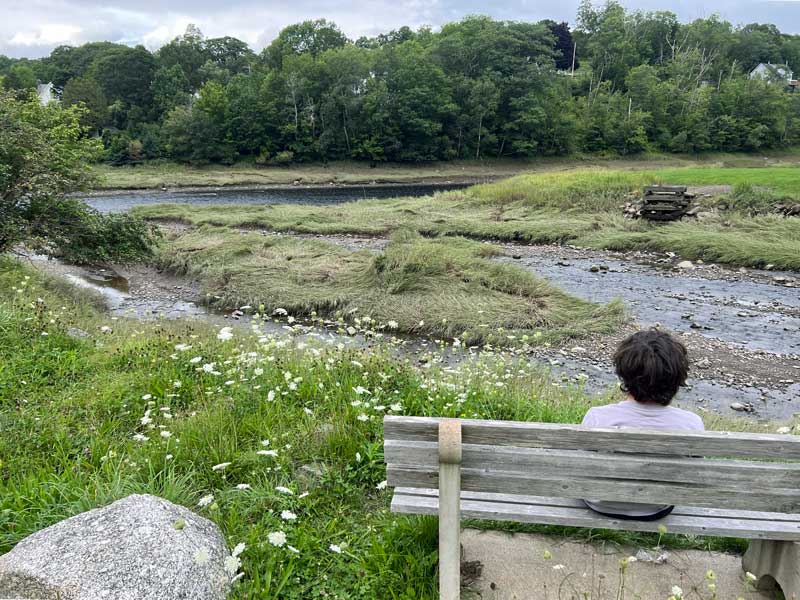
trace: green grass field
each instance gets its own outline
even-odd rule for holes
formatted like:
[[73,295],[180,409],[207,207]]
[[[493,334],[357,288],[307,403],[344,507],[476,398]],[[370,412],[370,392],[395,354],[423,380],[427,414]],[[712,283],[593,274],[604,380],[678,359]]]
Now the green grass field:
[[[434,519],[402,517],[388,513],[390,491],[383,486],[382,417],[386,413],[577,423],[591,404],[580,390],[553,385],[542,372],[509,356],[480,357],[454,368],[418,369],[411,361],[394,359],[379,346],[365,352],[309,341],[298,347],[287,337],[240,328],[224,334],[197,322],[131,322],[111,317],[94,307],[94,298],[4,258],[0,264],[0,507],[0,555],[31,533],[77,513],[135,493],[153,493],[201,513],[221,526],[229,546],[247,544],[241,556],[244,577],[237,583],[231,598],[279,598],[297,600],[320,597],[420,600],[436,598],[436,523]],[[667,546],[742,550],[741,541],[666,535],[661,543]],[[570,535],[653,546],[658,537],[614,532],[568,530]],[[765,425],[746,421],[706,423],[710,427],[764,431]],[[504,527],[564,534],[566,530],[509,524]],[[284,532],[285,546],[270,545],[269,533]]]
[[[767,214],[751,215],[753,205],[762,209],[800,190],[800,166],[760,168],[694,168],[653,171],[621,171],[596,168],[522,175],[461,191],[443,192],[427,198],[400,198],[392,200],[368,200],[332,206],[285,205],[225,207],[178,205],[147,206],[134,211],[149,219],[176,220],[197,225],[262,228],[273,231],[330,234],[342,233],[384,236],[407,227],[430,236],[444,235],[534,243],[566,243],[604,249],[671,251],[691,260],[701,259],[739,266],[762,267],[770,264],[781,269],[800,270],[800,219]],[[712,213],[702,221],[685,220],[668,224],[655,224],[622,218],[621,207],[628,197],[650,183],[739,186],[725,197],[699,200],[712,210],[723,201],[729,208]],[[755,186],[755,190],[738,190],[742,186]]]

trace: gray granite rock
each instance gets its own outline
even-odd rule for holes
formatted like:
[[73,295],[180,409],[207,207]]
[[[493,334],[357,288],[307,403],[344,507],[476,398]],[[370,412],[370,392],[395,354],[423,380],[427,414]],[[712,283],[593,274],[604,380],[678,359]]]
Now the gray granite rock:
[[11,551],[0,557],[0,599],[34,598],[40,600],[224,600],[230,581],[224,569],[224,562],[228,554],[224,538],[214,523],[166,500],[150,495],[131,495],[108,506],[82,513],[35,533],[19,542]]

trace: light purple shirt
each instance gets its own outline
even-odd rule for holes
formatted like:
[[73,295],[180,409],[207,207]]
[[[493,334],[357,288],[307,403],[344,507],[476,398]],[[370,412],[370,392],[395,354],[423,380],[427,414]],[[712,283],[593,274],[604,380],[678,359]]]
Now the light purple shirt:
[[[615,404],[591,408],[584,417],[582,425],[603,428],[626,428],[704,431],[704,425],[700,417],[694,413],[674,407],[640,403],[633,400],[626,400]],[[587,505],[598,512],[635,517],[653,515],[667,508],[667,505],[585,500]]]
[[643,404],[630,399],[618,403],[589,409],[581,424],[592,427],[618,427],[675,430],[704,430],[704,424],[699,416],[691,412],[671,406],[663,406],[656,404]]

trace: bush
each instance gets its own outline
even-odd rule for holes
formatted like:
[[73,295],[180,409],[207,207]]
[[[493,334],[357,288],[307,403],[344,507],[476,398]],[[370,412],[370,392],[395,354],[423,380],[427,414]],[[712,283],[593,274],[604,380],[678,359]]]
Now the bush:
[[291,151],[285,150],[277,153],[271,160],[271,164],[278,166],[283,166],[288,165],[292,163],[294,159],[294,153]]

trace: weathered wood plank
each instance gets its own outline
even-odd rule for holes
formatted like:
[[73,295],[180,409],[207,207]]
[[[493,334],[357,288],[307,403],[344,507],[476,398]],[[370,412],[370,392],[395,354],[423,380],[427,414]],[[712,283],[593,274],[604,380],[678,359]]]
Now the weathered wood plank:
[[[696,432],[635,429],[591,428],[575,425],[461,419],[462,425],[462,440],[464,444],[484,444],[488,445],[624,452],[634,454],[657,454],[779,460],[800,460],[800,436],[730,432]],[[392,416],[384,418],[384,434],[386,440],[399,439],[435,442],[438,438],[438,424],[441,419],[432,417]]]
[[[766,491],[750,486],[723,486],[712,480],[704,484],[694,484],[613,479],[590,477],[563,477],[545,478],[539,473],[509,472],[462,468],[462,490],[481,492],[495,492],[578,498],[588,498],[596,500],[683,505],[714,508],[730,508],[791,513],[800,512],[800,488],[784,489],[774,488]],[[387,479],[390,486],[397,487],[438,488],[438,469],[391,465],[387,466]]]
[[[678,515],[700,517],[718,517],[742,520],[800,522],[800,513],[784,513],[730,509],[676,506],[671,514]],[[584,502],[578,499],[525,495],[462,491],[460,496],[462,500],[470,500],[516,504],[551,506],[556,506],[568,508],[586,508]],[[438,489],[396,487],[394,492],[399,495],[413,496],[438,497]]]
[[[617,520],[599,515],[586,508],[511,504],[473,500],[461,500],[461,519],[492,520],[633,531],[657,532],[659,525],[663,525],[672,533],[774,540],[800,541],[800,523],[767,520],[763,521],[745,520],[733,518],[690,516],[673,513],[656,522]],[[398,513],[436,515],[438,510],[438,499],[434,497],[410,496],[395,494],[392,501],[391,510]]]
[[[693,483],[705,483],[711,479],[721,485],[749,485],[760,489],[800,487],[800,463],[786,463],[675,457],[662,455],[641,455],[600,453],[592,451],[561,450],[466,444],[462,446],[462,466],[466,468],[496,469],[506,471],[529,471],[543,477],[593,477]],[[438,448],[437,443],[389,439],[384,442],[384,460],[390,464],[434,468],[438,466]]]

